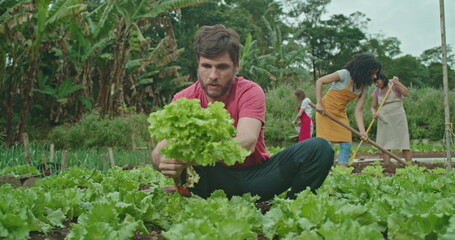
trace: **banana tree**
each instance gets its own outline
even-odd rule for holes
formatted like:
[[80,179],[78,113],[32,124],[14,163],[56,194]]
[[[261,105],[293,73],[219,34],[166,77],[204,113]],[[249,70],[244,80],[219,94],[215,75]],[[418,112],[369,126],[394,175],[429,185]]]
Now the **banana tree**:
[[[169,58],[175,59],[177,55],[177,49],[170,19],[163,17],[167,12],[205,2],[207,0],[178,0],[160,1],[138,0],[110,0],[101,5],[87,16],[89,25],[95,38],[110,36],[112,44],[108,50],[106,65],[99,74],[99,93],[95,102],[96,105],[102,106],[102,114],[117,115],[119,107],[125,104],[132,105],[138,105],[142,98],[137,95],[137,83],[132,76],[147,75],[146,71],[158,71],[162,74],[162,69],[150,69],[150,65],[156,65],[162,67],[169,63]],[[156,36],[147,36],[145,32],[156,32],[156,28],[163,28],[163,37],[160,41],[156,41]],[[158,60],[168,62],[164,65],[159,65]],[[158,46],[152,47],[152,42],[157,42]]]
[[0,31],[0,65],[1,63],[0,74],[1,83],[0,90],[0,99],[4,99],[7,101],[1,101],[0,106],[0,111],[6,113],[5,134],[5,144],[12,145],[15,139],[13,132],[13,109],[14,107],[13,100],[24,75],[24,61],[27,57],[27,53],[29,49],[25,31],[29,21],[32,17],[33,6],[28,0],[6,0],[0,2]]
[[51,120],[55,123],[59,122],[63,112],[63,106],[68,103],[68,99],[71,94],[83,88],[84,86],[80,84],[78,85],[73,85],[73,79],[67,79],[58,86],[57,88],[53,87],[47,83],[48,78],[43,76],[42,74],[39,74],[38,79],[38,88],[34,88],[34,92],[39,92],[51,96],[52,100],[51,111]]
[[266,89],[274,86],[279,82],[296,82],[308,77],[307,71],[303,70],[302,66],[307,55],[307,49],[303,47],[291,38],[287,39],[285,44],[280,30],[278,27],[272,28],[264,17],[262,20],[269,30],[268,35],[268,39],[270,39],[272,46],[265,54],[261,54],[255,43],[249,35],[242,49],[242,53],[241,74],[244,74],[257,82]]
[[31,2],[31,6],[30,9],[33,16],[28,20],[25,32],[28,34],[24,36],[32,41],[27,41],[26,55],[28,59],[28,66],[26,70],[26,77],[20,82],[20,90],[23,97],[23,102],[18,125],[18,135],[22,141],[21,137],[25,131],[26,122],[30,116],[30,111],[33,99],[33,89],[40,70],[40,54],[47,41],[50,34],[54,32],[56,27],[63,22],[70,20],[72,16],[77,15],[81,12],[85,11],[85,5],[81,4],[81,0],[58,0],[54,1],[48,0],[37,0]]

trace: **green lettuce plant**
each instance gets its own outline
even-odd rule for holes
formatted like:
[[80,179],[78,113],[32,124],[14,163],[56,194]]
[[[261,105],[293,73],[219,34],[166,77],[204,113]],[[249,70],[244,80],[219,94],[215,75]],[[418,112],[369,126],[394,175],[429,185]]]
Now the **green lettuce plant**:
[[232,165],[238,162],[242,162],[250,153],[239,144],[240,143],[232,138],[236,134],[236,130],[233,124],[233,120],[225,108],[222,102],[209,103],[208,108],[202,108],[199,103],[199,99],[193,99],[181,98],[163,108],[165,109],[150,114],[148,121],[150,123],[149,130],[152,138],[158,141],[166,139],[169,144],[160,149],[160,153],[169,158],[174,158],[190,162],[201,166],[214,165],[217,161],[221,161],[228,165]]

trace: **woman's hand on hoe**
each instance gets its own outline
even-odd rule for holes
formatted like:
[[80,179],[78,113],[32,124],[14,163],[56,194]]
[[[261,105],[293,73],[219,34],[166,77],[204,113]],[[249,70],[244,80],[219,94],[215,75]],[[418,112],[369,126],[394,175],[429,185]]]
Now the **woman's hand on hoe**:
[[367,142],[368,140],[368,136],[366,132],[364,131],[360,131],[360,137],[362,141]]
[[316,111],[317,111],[322,114],[324,112],[324,108],[321,102],[320,104],[319,101],[316,105]]
[[388,81],[391,83],[396,83],[396,84],[400,83],[400,81],[398,77],[396,76],[395,76],[390,80]]
[[373,118],[376,119],[379,117],[379,114],[375,112],[374,114],[373,112]]

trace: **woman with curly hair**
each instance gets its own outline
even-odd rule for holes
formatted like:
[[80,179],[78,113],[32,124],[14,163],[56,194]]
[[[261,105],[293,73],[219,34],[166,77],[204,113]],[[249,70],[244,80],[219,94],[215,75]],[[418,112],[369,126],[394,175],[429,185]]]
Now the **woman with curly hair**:
[[[365,129],[362,109],[371,84],[381,69],[381,64],[375,57],[365,54],[360,54],[353,57],[342,69],[330,74],[324,76],[318,79],[315,86],[317,103],[316,108],[317,112],[316,117],[316,136],[323,138],[332,143],[340,143],[340,151],[338,155],[338,165],[347,166],[349,161],[350,150],[352,143],[352,133],[348,130],[329,118],[321,114],[324,111],[331,114],[348,125],[350,125],[346,111],[347,104],[352,100],[357,99],[354,114],[358,129],[361,135],[361,139],[365,141],[368,139]],[[322,97],[323,84],[332,84],[327,93]]]

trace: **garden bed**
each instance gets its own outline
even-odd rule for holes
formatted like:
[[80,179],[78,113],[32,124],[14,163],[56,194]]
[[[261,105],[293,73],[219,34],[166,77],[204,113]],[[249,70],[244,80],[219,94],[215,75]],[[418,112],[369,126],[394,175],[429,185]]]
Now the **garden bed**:
[[[33,240],[52,239],[64,239],[68,235],[71,230],[71,223],[77,223],[77,218],[72,220],[67,220],[62,224],[66,227],[62,228],[58,227],[50,230],[47,235],[41,232],[31,232],[29,237],[27,239]],[[372,159],[381,157],[379,155],[369,154],[363,154],[363,153],[358,156],[369,156],[362,161],[357,161],[352,164],[353,169],[352,174],[355,175],[360,174],[365,167],[372,164],[377,164],[378,161]],[[138,231],[136,231],[134,236],[132,239],[138,240],[153,239],[165,239],[160,233],[164,230],[159,227],[149,227],[148,230],[150,234],[145,235]],[[405,167],[397,162],[393,162],[390,164],[385,164],[381,161],[380,164],[384,169],[384,176],[392,176],[396,174],[396,169]],[[413,165],[425,167],[428,169],[445,168],[445,163],[439,161],[433,162],[424,162],[414,161]],[[256,207],[261,210],[262,214],[266,214],[272,206],[272,201],[267,201],[256,204]],[[440,153],[418,153],[413,156],[420,156],[428,158],[433,157],[441,157]],[[256,240],[262,240],[266,239],[263,233],[257,233]],[[455,168],[455,164],[451,165]]]

